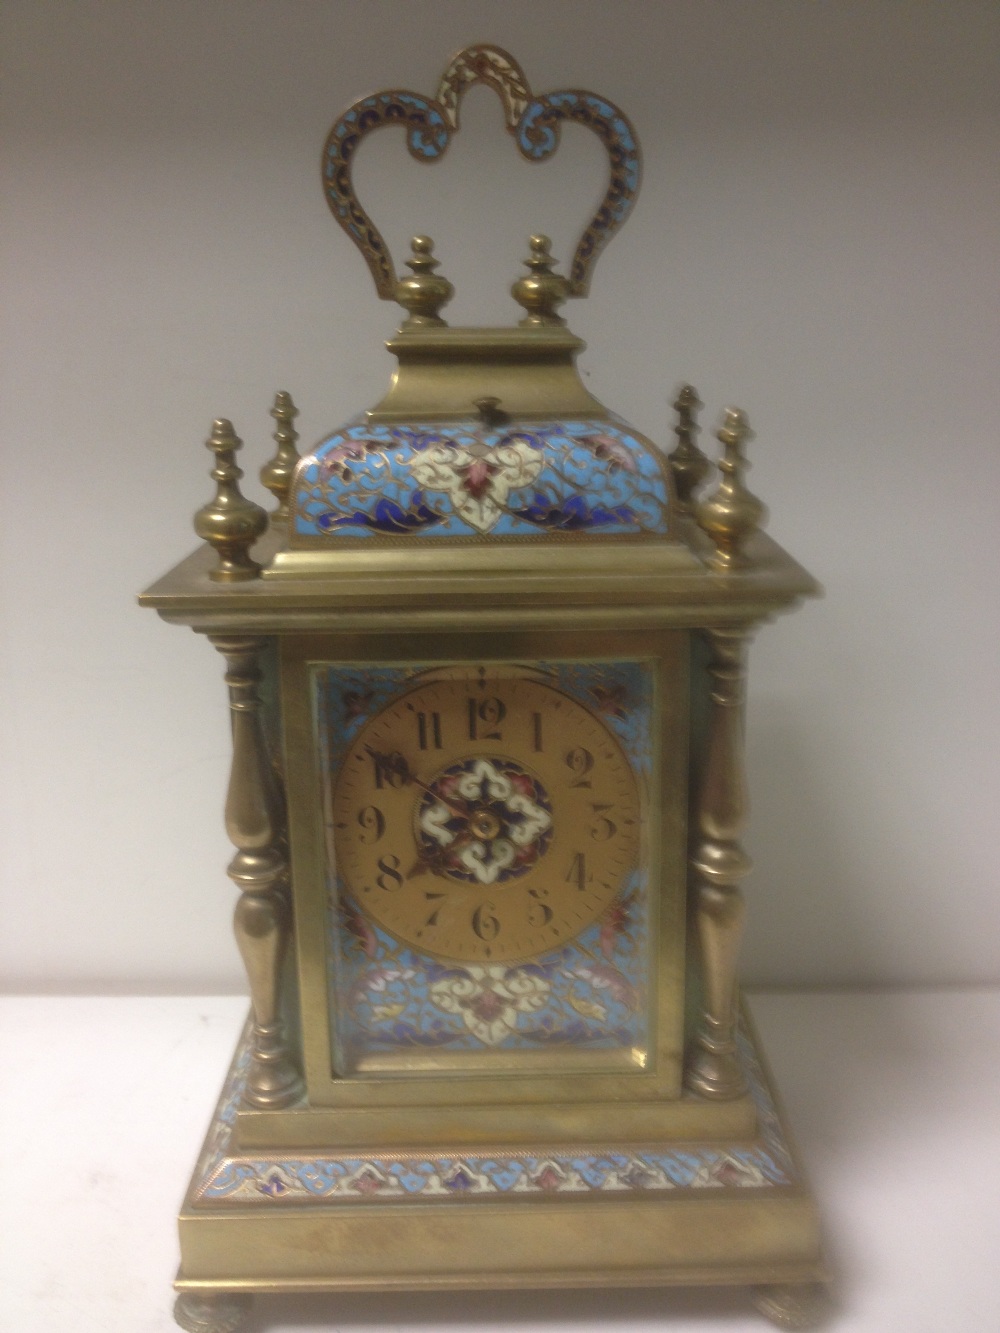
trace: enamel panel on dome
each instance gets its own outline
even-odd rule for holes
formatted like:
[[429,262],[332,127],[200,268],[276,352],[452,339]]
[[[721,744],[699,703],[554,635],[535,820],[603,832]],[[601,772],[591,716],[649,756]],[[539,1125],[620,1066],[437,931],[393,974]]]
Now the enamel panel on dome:
[[628,536],[667,533],[668,497],[664,466],[651,446],[637,439],[618,421],[597,419],[513,426],[485,426],[477,421],[417,426],[369,425],[361,419],[333,434],[313,451],[296,472],[293,535],[301,538],[419,536],[441,538],[558,536],[568,534]]

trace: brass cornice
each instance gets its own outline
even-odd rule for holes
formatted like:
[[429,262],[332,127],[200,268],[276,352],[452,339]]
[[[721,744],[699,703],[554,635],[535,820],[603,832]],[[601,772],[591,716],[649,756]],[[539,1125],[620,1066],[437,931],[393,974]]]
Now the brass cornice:
[[[227,587],[209,581],[212,553],[202,547],[141,594],[140,604],[156,609],[165,620],[216,633],[235,623],[262,633],[284,633],[325,625],[338,630],[445,630],[457,627],[495,629],[510,625],[592,628],[754,624],[793,607],[801,598],[819,594],[819,584],[765,533],[756,533],[747,544],[748,566],[731,573],[714,572],[707,563],[711,547],[700,558],[681,545],[637,544],[604,547],[543,544],[520,547],[466,547],[424,552],[344,551],[337,570],[322,577],[266,578]],[[266,564],[273,557],[278,535],[268,533],[254,552]],[[573,566],[576,575],[568,580],[565,565]]]

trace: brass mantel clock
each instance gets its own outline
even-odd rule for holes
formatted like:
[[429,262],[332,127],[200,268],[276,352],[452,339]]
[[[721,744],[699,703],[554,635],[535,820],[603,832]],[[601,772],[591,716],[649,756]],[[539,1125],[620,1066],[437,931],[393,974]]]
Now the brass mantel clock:
[[[811,577],[759,530],[765,510],[744,486],[745,415],[726,412],[717,486],[701,491],[710,464],[697,446],[696,391],[679,391],[676,447],[668,456],[587,393],[574,364],[582,345],[557,311],[567,298],[584,296],[599,251],[632,210],[639,182],[638,142],[626,115],[604,98],[577,90],[536,94],[506,51],[476,45],[452,60],[434,98],[398,89],[359,100],[333,125],[323,155],[324,190],[335,217],[367,259],[380,296],[397,300],[407,315],[388,347],[399,362],[386,397],[299,457],[290,396],[275,399],[277,453],[260,475],[279,503],[270,515],[241,495],[233,426],[216,420],[210,438],[217,494],[194,519],[204,545],[143,595],[143,604],[206,635],[226,659],[234,750],[225,824],[236,851],[228,871],[240,890],[235,923],[253,1006],[181,1214],[177,1322],[192,1333],[236,1329],[252,1292],[746,1283],[760,1308],[784,1327],[808,1327],[819,1315],[823,1277],[816,1212],[787,1139],[736,984],[745,877],[742,709],[745,645],[756,626],[817,589]],[[415,237],[403,279],[351,186],[353,154],[369,131],[398,125],[413,156],[433,163],[458,129],[461,98],[478,81],[496,90],[518,151],[536,161],[554,152],[564,120],[594,131],[611,157],[609,188],[561,277],[544,236],[532,236],[526,274],[511,289],[523,317],[511,328],[448,328],[440,313],[451,294],[426,237]]]

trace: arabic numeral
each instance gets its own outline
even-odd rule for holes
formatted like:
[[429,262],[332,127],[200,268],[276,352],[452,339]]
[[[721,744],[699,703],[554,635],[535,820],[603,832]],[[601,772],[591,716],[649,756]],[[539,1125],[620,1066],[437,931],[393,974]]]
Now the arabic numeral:
[[375,881],[378,887],[387,892],[398,890],[403,885],[403,876],[399,871],[400,859],[395,854],[389,853],[380,858],[377,863],[379,873]]
[[618,833],[618,825],[603,812],[613,808],[610,803],[592,803],[592,808],[596,817],[589,830],[590,837],[594,840],[600,842],[608,841]]
[[368,805],[359,810],[357,817],[357,821],[361,828],[360,841],[369,844],[379,841],[385,832],[385,821],[384,816],[380,809],[373,805]]
[[590,788],[592,784],[589,777],[594,765],[594,757],[592,753],[582,746],[572,748],[566,755],[565,761],[573,776],[569,784],[570,788]]
[[[424,922],[424,927],[433,927],[437,925],[442,903],[438,901]],[[442,893],[436,893],[427,891],[424,896],[427,901],[442,900],[446,896]]]
[[585,891],[588,881],[588,876],[585,853],[577,852],[572,857],[569,868],[565,877],[566,882],[575,884],[580,891]]
[[417,713],[418,737],[418,742],[420,750],[426,750],[430,748],[442,749],[441,717],[439,712],[426,713],[421,711]]
[[472,929],[479,939],[485,942],[494,941],[500,930],[500,924],[494,914],[495,908],[491,902],[485,902],[475,909],[472,918]]
[[[502,700],[496,697],[490,697],[480,700],[470,697],[468,703],[469,739],[473,741],[489,739],[490,740],[502,740],[500,725],[506,717],[506,707]],[[488,731],[483,728],[493,728]]]
[[529,895],[534,901],[529,906],[527,916],[528,924],[534,928],[542,928],[548,925],[552,921],[554,914],[553,910],[547,903],[542,900],[548,896],[548,890],[543,887],[529,889]]
[[374,785],[377,791],[387,787],[398,789],[404,786],[409,780],[409,772],[405,761],[400,754],[383,755],[369,750],[374,766]]
[[532,714],[533,720],[533,729],[534,751],[540,754],[543,750],[542,715],[539,711]]

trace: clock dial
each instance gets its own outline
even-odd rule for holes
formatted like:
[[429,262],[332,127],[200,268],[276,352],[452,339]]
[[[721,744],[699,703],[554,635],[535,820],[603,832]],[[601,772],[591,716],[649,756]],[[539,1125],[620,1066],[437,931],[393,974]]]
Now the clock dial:
[[401,941],[441,958],[488,963],[533,957],[576,937],[611,905],[639,854],[641,809],[637,781],[619,742],[594,712],[526,670],[491,666],[454,668],[438,672],[392,702],[367,724],[347,751],[333,793],[334,846],[342,882],[363,912]]

